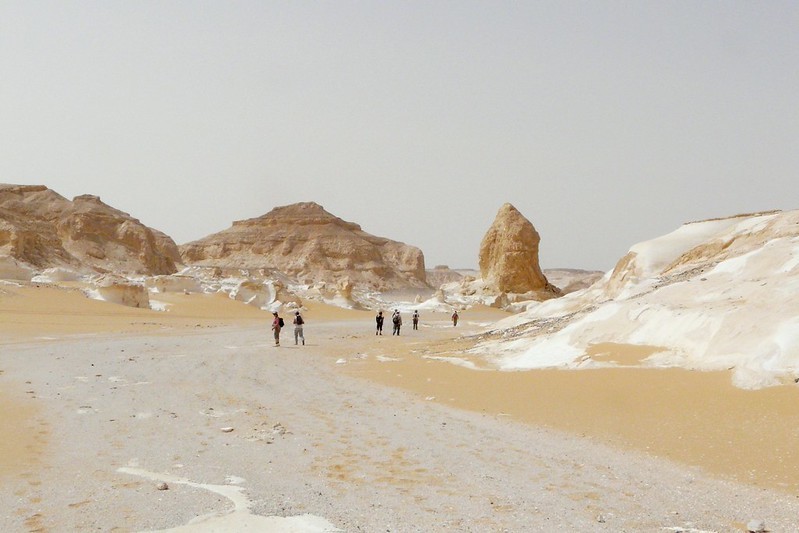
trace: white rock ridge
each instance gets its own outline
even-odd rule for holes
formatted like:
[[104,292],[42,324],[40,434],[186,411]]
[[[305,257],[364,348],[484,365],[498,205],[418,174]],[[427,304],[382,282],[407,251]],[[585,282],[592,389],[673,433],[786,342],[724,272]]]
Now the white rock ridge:
[[590,288],[529,307],[528,311],[494,325],[498,335],[480,345],[476,351],[493,355],[501,369],[519,369],[558,366],[575,368],[599,365],[586,354],[592,344],[613,343],[658,347],[658,351],[641,361],[641,366],[674,366],[702,370],[733,370],[733,383],[747,389],[792,382],[799,374],[799,247],[799,210],[746,215],[686,224],[670,234],[635,245],[610,273]]

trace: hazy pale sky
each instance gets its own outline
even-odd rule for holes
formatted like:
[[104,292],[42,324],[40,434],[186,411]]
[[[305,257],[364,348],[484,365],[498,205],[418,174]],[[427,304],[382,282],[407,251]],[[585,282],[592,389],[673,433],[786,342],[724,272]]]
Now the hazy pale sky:
[[421,247],[428,266],[476,267],[480,241],[503,202],[512,202],[541,233],[541,266],[610,269],[633,243],[667,233],[687,221],[761,210],[799,208],[799,1],[678,1],[403,2],[201,1],[0,1],[0,183],[43,184],[68,198],[90,193],[184,243],[227,228],[235,220],[259,216],[280,205],[311,200],[369,232]]

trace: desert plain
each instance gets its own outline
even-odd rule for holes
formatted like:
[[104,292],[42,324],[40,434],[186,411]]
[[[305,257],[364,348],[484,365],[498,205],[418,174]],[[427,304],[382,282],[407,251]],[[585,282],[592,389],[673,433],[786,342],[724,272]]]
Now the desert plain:
[[306,345],[295,345],[291,325],[283,330],[281,347],[273,347],[269,313],[218,294],[158,294],[168,311],[139,309],[88,299],[79,290],[26,281],[0,285],[0,416],[4,437],[0,441],[1,531],[656,531],[745,531],[757,522],[771,531],[795,531],[799,522],[798,396],[792,385],[750,391],[732,387],[728,373],[623,367],[648,355],[643,348],[609,344],[593,346],[589,357],[621,363],[614,368],[504,372],[482,367],[463,352],[488,325],[506,316],[505,311],[477,306],[463,312],[456,328],[445,313],[424,312],[415,332],[407,315],[400,337],[374,334],[374,313],[308,303],[304,310]]

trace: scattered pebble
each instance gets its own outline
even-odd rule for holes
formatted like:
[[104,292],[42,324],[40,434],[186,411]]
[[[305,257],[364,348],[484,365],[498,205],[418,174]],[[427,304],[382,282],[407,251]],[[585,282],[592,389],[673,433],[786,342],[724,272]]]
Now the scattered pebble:
[[746,526],[749,533],[763,533],[767,532],[764,520],[758,520],[754,519],[749,521]]
[[162,482],[156,485],[157,490],[163,491],[164,490],[169,490],[169,487],[167,483],[166,482]]
[[235,430],[234,429],[233,427],[224,427],[220,429],[222,430],[221,431],[225,433],[229,433]]

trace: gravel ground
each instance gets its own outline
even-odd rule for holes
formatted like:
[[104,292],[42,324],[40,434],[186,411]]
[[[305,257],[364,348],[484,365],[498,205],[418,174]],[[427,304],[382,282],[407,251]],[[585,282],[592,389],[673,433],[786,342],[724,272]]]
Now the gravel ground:
[[[273,347],[266,329],[201,329],[179,336],[85,336],[64,340],[2,346],[0,382],[7,399],[38,407],[38,414],[25,430],[46,434],[48,446],[38,462],[4,479],[0,496],[0,531],[133,531],[174,528],[203,515],[228,513],[234,509],[231,500],[200,485],[231,485],[241,487],[254,515],[286,517],[307,514],[318,516],[345,532],[514,531],[743,531],[750,520],[762,519],[770,531],[798,531],[799,499],[792,495],[709,478],[700,471],[633,452],[613,449],[587,439],[515,423],[500,416],[461,411],[346,375],[336,360],[347,349],[343,323],[331,323],[315,326],[308,346]],[[157,480],[134,474],[139,470],[192,483],[169,483],[169,490],[157,490]]]

